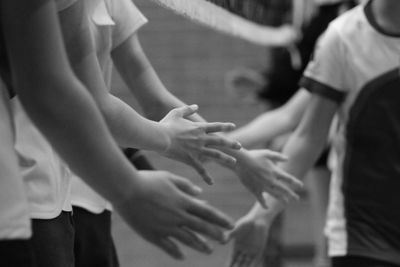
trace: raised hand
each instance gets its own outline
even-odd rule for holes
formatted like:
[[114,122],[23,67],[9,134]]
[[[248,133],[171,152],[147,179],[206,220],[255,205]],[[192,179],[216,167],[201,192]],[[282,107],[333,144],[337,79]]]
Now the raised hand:
[[235,158],[219,150],[224,148],[233,149],[240,149],[241,147],[239,143],[222,136],[216,135],[212,133],[230,131],[236,126],[231,123],[224,123],[216,122],[212,123],[202,122],[193,122],[187,119],[190,116],[197,112],[199,106],[195,105],[191,105],[173,109],[159,122],[165,126],[165,130],[170,140],[168,148],[162,153],[167,157],[180,161],[189,165],[195,169],[203,178],[206,183],[212,184],[212,178],[207,172],[203,165],[204,160],[212,160],[223,164],[232,166],[236,162]]
[[277,45],[280,46],[287,47],[293,45],[294,45],[295,42],[299,40],[300,36],[300,32],[294,27],[290,25],[284,25],[277,28],[276,33]]
[[285,202],[288,202],[295,199],[298,199],[298,195],[294,192],[303,186],[302,182],[301,182],[291,175],[283,171],[275,165],[275,161],[283,161],[287,159],[282,154],[265,149],[263,150],[252,150],[250,151],[242,149],[243,153],[240,153],[244,156],[237,157],[237,162],[234,168],[235,172],[244,186],[255,196],[260,204],[265,208],[268,206],[263,195],[265,192],[270,194],[276,198]]
[[230,267],[262,267],[262,257],[265,250],[265,247],[269,232],[270,227],[273,221],[273,218],[266,216],[257,214],[251,211],[248,214],[238,220],[233,231],[231,232],[229,237],[233,242],[233,246],[228,265]]
[[178,241],[185,245],[203,253],[210,254],[212,250],[205,239],[199,235],[202,235],[221,242],[226,242],[226,237],[224,234],[224,229],[232,229],[233,225],[230,219],[221,212],[196,197],[201,193],[201,189],[185,179],[164,171],[141,171],[139,183],[131,197],[120,203],[114,204],[115,209],[120,213],[124,220],[146,240],[157,246],[176,259],[183,259],[184,256],[176,243]]

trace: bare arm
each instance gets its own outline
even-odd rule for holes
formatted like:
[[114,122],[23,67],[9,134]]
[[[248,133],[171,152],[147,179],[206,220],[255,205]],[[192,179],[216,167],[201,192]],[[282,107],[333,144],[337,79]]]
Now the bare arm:
[[294,130],[299,123],[310,98],[310,94],[305,90],[299,90],[284,106],[262,114],[248,124],[233,131],[227,135],[232,138],[239,141],[244,147],[249,148],[255,147],[261,145],[282,134],[288,133],[289,131]]
[[[134,34],[114,49],[111,54],[115,65],[119,73],[127,85],[129,89],[138,101],[142,109],[148,118],[155,120],[161,120],[171,109],[186,105],[185,103],[168,91],[160,79],[144,52],[138,38],[137,34]],[[203,121],[197,114],[190,117],[197,121]]]
[[[284,153],[289,156],[289,160],[281,164],[282,169],[294,175],[299,178],[303,178],[306,172],[310,169],[325,145],[331,122],[334,115],[337,109],[337,105],[335,102],[322,98],[317,95],[312,95],[306,110],[299,126],[284,147]],[[268,235],[269,229],[276,216],[285,208],[286,204],[268,195],[267,200],[268,209],[264,209],[256,202],[253,207],[246,215],[239,219],[234,230],[230,236],[234,241],[234,245],[231,257],[231,266],[249,266],[240,262],[240,257],[247,257],[247,264],[253,264],[260,261],[263,253]]]
[[86,90],[73,74],[66,58],[55,10],[54,2],[50,0],[18,0],[5,0],[0,2],[1,18],[13,75],[13,83],[24,107],[31,118],[73,170],[98,192],[110,201],[127,223],[143,237],[175,258],[182,259],[183,255],[171,237],[197,250],[208,253],[210,249],[206,243],[195,234],[197,232],[218,240],[224,241],[221,228],[230,228],[229,219],[217,210],[195,198],[201,192],[194,185],[184,179],[166,172],[137,172],[124,157],[114,142],[94,102]]
[[[148,115],[158,119],[163,116],[164,112],[173,108],[180,106],[184,103],[167,90],[160,80],[144,53],[135,34],[113,50],[112,54],[115,65],[131,91],[139,101],[145,111]],[[246,149],[236,150],[224,148],[217,148],[237,160],[236,165],[229,165],[222,163],[231,169],[237,174],[244,185],[261,201],[262,199],[262,192],[266,191],[281,199],[291,199],[295,196],[290,187],[298,188],[300,184],[292,177],[290,177],[277,169],[269,159],[269,157],[276,159],[275,154],[266,152],[256,156],[250,155]],[[194,121],[204,122],[205,120],[196,113],[189,118]]]
[[77,76],[87,87],[94,98],[107,123],[111,132],[116,139],[119,145],[123,147],[134,147],[158,151],[164,151],[169,145],[169,141],[161,126],[157,123],[146,119],[141,116],[134,110],[122,101],[111,95],[105,83],[101,69],[96,56],[95,46],[90,37],[91,35],[88,19],[88,15],[86,13],[84,1],[79,1],[69,8],[63,11],[59,14],[63,35],[65,40],[68,57]]
[[[95,104],[82,85],[75,77],[67,62],[58,25],[53,2],[44,0],[36,1],[10,1],[3,2],[2,9],[2,18],[15,87],[23,105],[34,122],[50,141],[60,154],[77,173],[83,177],[106,197],[114,202],[124,198],[131,191],[132,185],[131,175],[136,176],[135,172],[123,158],[113,141]],[[109,179],[102,179],[98,177],[118,176],[121,181],[112,187]]]

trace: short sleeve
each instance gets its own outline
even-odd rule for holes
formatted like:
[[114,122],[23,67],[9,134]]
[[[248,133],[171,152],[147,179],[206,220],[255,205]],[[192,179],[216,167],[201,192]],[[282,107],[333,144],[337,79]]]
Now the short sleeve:
[[[55,0],[57,11],[59,12],[69,7],[74,4],[74,3],[79,0],[76,0]],[[80,0],[81,1],[83,0]]]
[[303,74],[303,76],[300,82],[300,86],[313,93],[323,96],[340,103],[344,99],[347,89],[345,72],[346,74],[346,68],[345,59],[346,55],[344,45],[341,40],[338,30],[331,25],[318,41],[312,58]]
[[112,50],[118,46],[126,40],[133,34],[139,30],[143,25],[147,23],[147,20],[143,14],[139,10],[131,0],[110,0],[106,3],[108,3],[111,16],[116,25],[113,31],[113,43]]

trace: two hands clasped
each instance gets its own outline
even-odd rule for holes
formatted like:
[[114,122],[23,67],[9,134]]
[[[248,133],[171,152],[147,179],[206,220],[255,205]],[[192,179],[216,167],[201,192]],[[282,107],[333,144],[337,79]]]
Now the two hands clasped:
[[[157,246],[176,259],[183,259],[184,255],[178,246],[177,241],[202,253],[210,254],[212,249],[206,238],[212,239],[221,243],[225,243],[231,238],[239,238],[248,234],[253,226],[246,225],[246,217],[239,220],[236,224],[226,215],[199,198],[202,190],[191,182],[181,177],[165,171],[140,171],[142,182],[134,189],[135,193],[117,204],[115,208],[121,215],[143,238]],[[184,163],[194,168],[202,177],[207,184],[212,184],[213,180],[203,165],[207,161],[213,160],[230,169],[236,174],[241,182],[256,198],[262,207],[267,208],[267,204],[264,197],[265,192],[285,203],[298,198],[295,191],[302,187],[302,183],[295,178],[279,169],[275,163],[286,159],[283,155],[267,150],[256,150],[250,151],[243,149],[239,143],[216,133],[229,131],[236,127],[231,123],[212,123],[191,121],[189,117],[195,114],[198,109],[197,104],[174,109],[170,112],[159,122],[165,129],[166,136],[168,140],[168,146],[161,154]],[[237,265],[243,261],[238,253],[231,266],[253,266],[251,265]],[[238,247],[247,242],[243,237],[241,242],[237,242]],[[134,218],[130,218],[135,214],[141,214]]]

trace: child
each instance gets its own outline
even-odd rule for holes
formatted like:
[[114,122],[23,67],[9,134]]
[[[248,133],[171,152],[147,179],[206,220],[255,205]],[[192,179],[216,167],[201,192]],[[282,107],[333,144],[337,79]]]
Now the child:
[[[158,77],[144,53],[138,39],[137,30],[147,21],[131,1],[123,0],[119,1],[111,0],[94,0],[87,3],[91,31],[97,52],[97,57],[107,86],[111,86],[111,58],[129,88],[138,100],[146,115],[153,120],[160,120],[170,109],[184,105],[184,103],[171,94],[164,86]],[[115,255],[110,235],[109,214],[110,205],[79,181],[75,179],[73,183],[72,201],[79,214],[75,217],[77,231],[83,235],[77,236],[75,252],[77,265],[82,266],[91,264],[95,265],[100,261],[113,263]],[[241,168],[242,173],[237,172],[245,179],[249,180],[268,175],[268,166],[264,165],[265,158],[252,159],[243,152],[237,152],[242,160],[238,160],[237,165],[245,167]],[[91,244],[95,240],[105,240],[109,242],[100,242],[105,246],[98,246],[96,250],[90,249],[84,244]],[[97,231],[97,226],[89,228],[88,220],[98,222],[98,227],[104,226],[101,231]],[[193,114],[190,118],[195,121],[205,121],[197,115]],[[249,173],[250,165],[255,167]],[[228,154],[233,152],[229,150]],[[102,231],[101,235],[97,234]]]
[[[177,258],[181,258],[180,251],[169,238],[173,236],[185,243],[203,250],[208,249],[203,241],[187,235],[180,230],[182,225],[200,232],[217,236],[222,240],[222,232],[217,225],[228,228],[230,223],[225,216],[196,199],[199,189],[181,178],[165,172],[137,172],[124,157],[113,141],[91,97],[86,93],[85,89],[72,73],[64,52],[53,1],[44,0],[34,1],[17,1],[2,0],[1,5],[1,29],[5,32],[1,36],[0,55],[8,60],[1,61],[1,75],[8,79],[8,87],[15,90],[27,112],[52,144],[73,170],[98,192],[112,203],[116,209],[133,229]],[[68,249],[71,244],[72,227],[69,213],[62,213],[59,206],[60,192],[54,192],[46,182],[47,176],[30,191],[46,189],[45,194],[55,194],[57,199],[43,199],[40,205],[47,201],[47,206],[56,207],[59,213],[56,217],[33,221],[33,236],[35,260],[39,266],[73,266],[73,251]],[[24,163],[35,165],[35,161],[25,161]],[[197,214],[188,214],[193,210]]]
[[[400,186],[399,177],[399,137],[400,112],[398,103],[400,82],[398,72],[400,48],[400,22],[399,18],[400,2],[395,0],[372,0],[349,11],[333,22],[320,40],[312,60],[306,70],[301,85],[313,93],[311,100],[300,125],[283,150],[290,157],[290,161],[281,165],[285,170],[301,178],[316,159],[325,144],[333,116],[337,115],[338,123],[333,140],[333,169],[326,232],[329,243],[329,252],[333,267],[349,267],[400,266],[400,233],[398,228],[400,217],[398,213],[400,200],[397,190]],[[268,231],[269,226],[276,214],[282,210],[284,205],[269,197],[269,210],[264,212],[258,207],[254,207],[253,214],[264,230]],[[237,258],[238,265],[250,262],[254,264],[259,247],[253,247],[252,250],[244,251]]]

